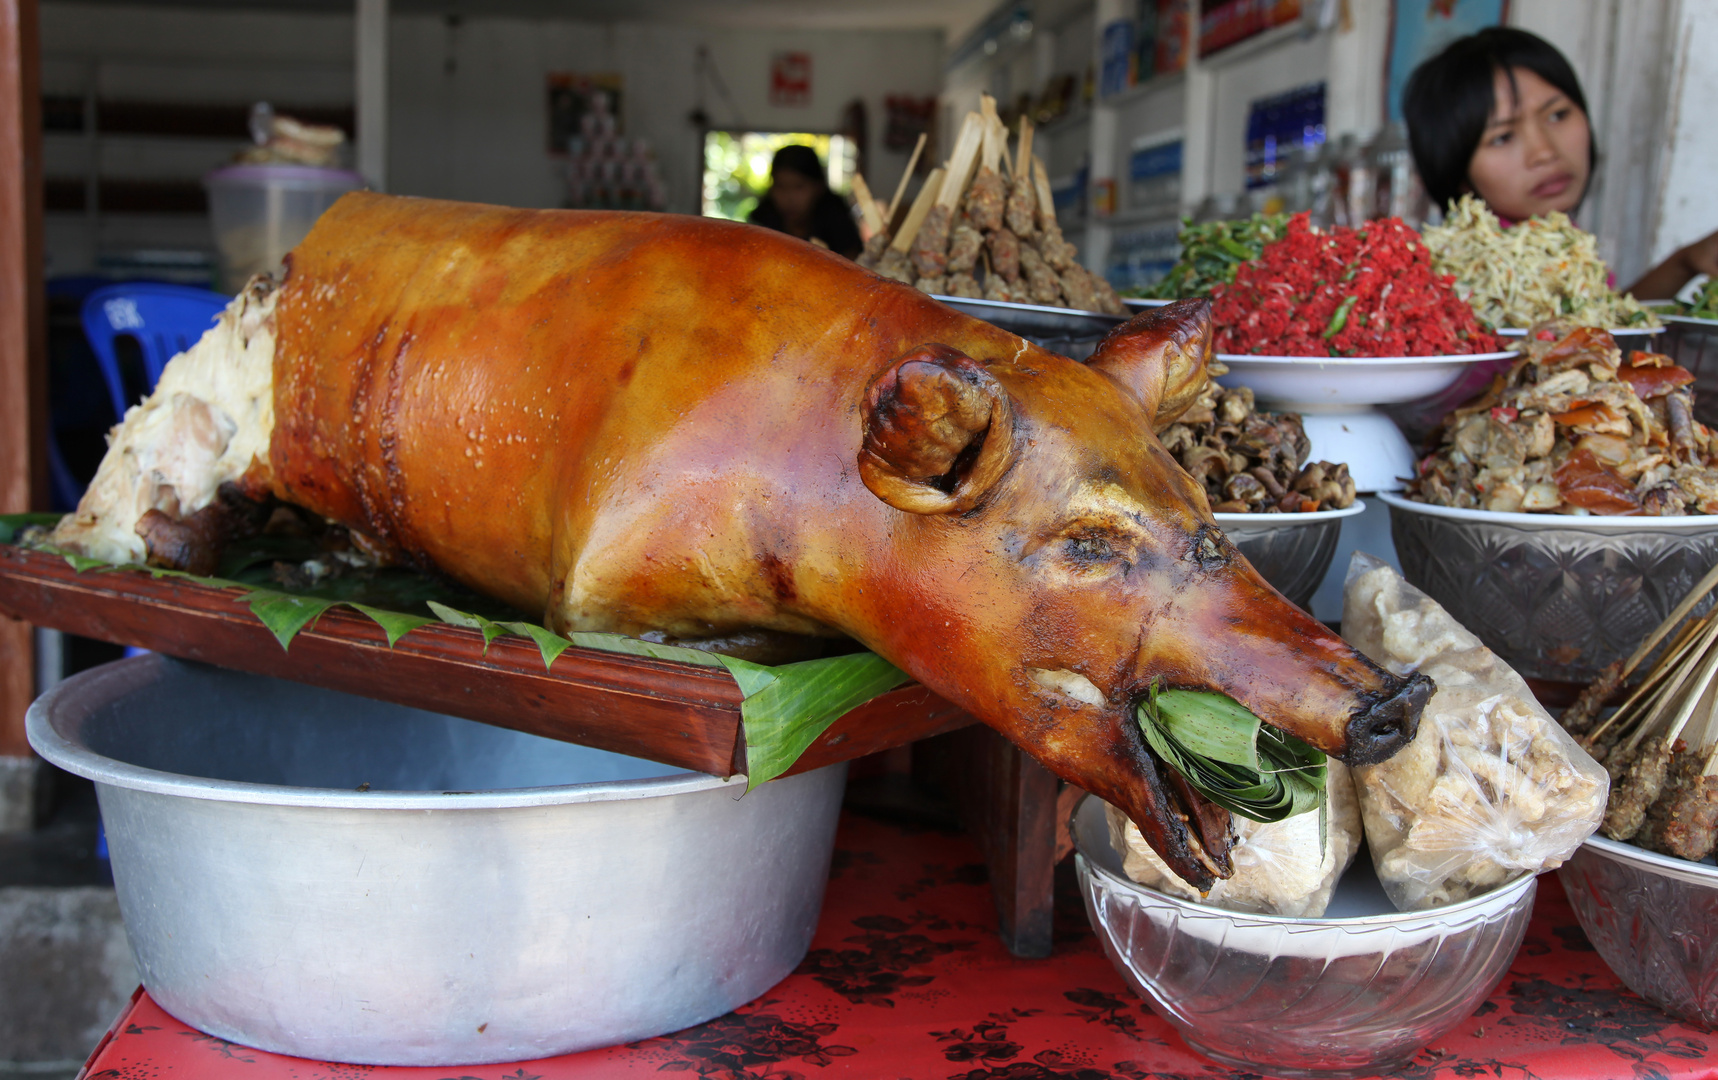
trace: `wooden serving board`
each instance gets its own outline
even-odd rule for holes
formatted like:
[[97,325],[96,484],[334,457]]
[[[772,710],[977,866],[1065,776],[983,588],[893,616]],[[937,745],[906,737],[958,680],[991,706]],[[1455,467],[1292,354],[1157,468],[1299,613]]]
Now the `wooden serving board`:
[[[287,651],[242,602],[242,594],[171,577],[156,579],[140,571],[76,572],[59,556],[0,544],[0,613],[43,627],[263,675],[284,678],[723,776],[746,771],[739,688],[724,669],[571,647],[547,671],[535,642],[512,636],[497,637],[485,650],[481,631],[433,623],[412,631],[390,648],[383,630],[366,616],[344,608],[332,608],[296,636]],[[916,683],[879,696],[842,716],[807,750],[791,772],[807,771],[973,724],[973,718]]]

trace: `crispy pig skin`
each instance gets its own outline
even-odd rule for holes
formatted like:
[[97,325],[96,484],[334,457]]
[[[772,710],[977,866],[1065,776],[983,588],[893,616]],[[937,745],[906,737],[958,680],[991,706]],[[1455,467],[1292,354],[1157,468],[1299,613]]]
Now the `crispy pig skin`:
[[[754,227],[674,215],[514,210],[361,193],[340,199],[291,257],[279,304],[271,472],[275,493],[528,611],[555,628],[712,637],[752,629],[855,638],[1022,746],[1060,776],[1121,806],[1178,874],[1196,884],[1228,871],[1224,852],[1203,853],[1184,821],[1201,817],[1164,786],[1132,714],[1152,681],[1229,693],[1270,723],[1338,756],[1375,761],[1410,739],[1426,686],[1386,674],[1265,584],[1214,525],[1203,493],[1151,434],[1193,400],[1210,350],[1209,304],[1193,300],[1141,315],[1112,335],[1087,365],[1048,352],[806,243]],[[1049,688],[1033,672],[1092,684],[1101,705]]]

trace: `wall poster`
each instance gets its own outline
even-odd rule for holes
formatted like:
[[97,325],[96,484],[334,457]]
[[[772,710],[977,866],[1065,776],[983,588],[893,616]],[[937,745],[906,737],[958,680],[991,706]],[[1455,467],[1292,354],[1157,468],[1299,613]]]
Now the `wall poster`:
[[1402,121],[1402,93],[1408,79],[1421,62],[1435,55],[1453,41],[1487,27],[1505,23],[1508,11],[1508,0],[1392,0],[1392,22],[1385,74],[1386,116],[1389,122]]
[[[547,77],[548,134],[548,152],[553,155],[565,155],[571,138],[579,137],[588,142],[595,137],[611,137],[619,133],[623,77],[619,74],[581,74],[566,72],[550,72]],[[585,122],[587,116],[593,117],[594,123]]]

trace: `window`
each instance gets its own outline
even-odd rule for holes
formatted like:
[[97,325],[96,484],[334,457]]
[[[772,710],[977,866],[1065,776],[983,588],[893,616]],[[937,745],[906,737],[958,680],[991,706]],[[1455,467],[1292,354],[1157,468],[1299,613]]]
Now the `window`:
[[855,168],[856,147],[852,139],[839,135],[804,133],[711,131],[705,135],[702,211],[705,215],[744,222],[770,186],[770,165],[778,148],[797,143],[811,146],[824,163],[831,189],[844,196],[848,195]]

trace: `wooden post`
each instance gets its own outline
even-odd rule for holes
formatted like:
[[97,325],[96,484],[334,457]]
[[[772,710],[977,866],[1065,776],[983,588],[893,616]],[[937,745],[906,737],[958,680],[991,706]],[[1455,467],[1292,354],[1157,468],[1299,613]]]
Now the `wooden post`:
[[[0,0],[0,513],[45,508],[47,415],[45,298],[43,278],[41,124],[36,0]],[[32,627],[21,622],[0,618],[0,832],[28,825],[30,785],[18,779],[33,774],[24,729],[25,712],[34,694]]]

